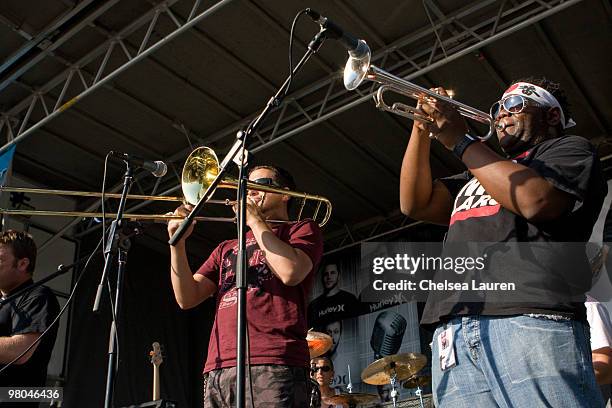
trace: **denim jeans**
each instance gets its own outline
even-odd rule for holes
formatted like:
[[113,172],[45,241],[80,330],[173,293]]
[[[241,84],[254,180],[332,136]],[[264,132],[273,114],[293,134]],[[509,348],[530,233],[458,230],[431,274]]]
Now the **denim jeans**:
[[[588,325],[575,320],[557,319],[542,316],[534,317],[526,316],[474,316],[458,317],[438,327],[434,334],[432,346],[432,387],[436,407],[473,408],[515,408],[529,407],[578,408],[603,407],[603,402],[596,384],[592,365]],[[453,327],[456,365],[444,371],[440,369],[440,361],[437,341],[439,333],[449,326]]]

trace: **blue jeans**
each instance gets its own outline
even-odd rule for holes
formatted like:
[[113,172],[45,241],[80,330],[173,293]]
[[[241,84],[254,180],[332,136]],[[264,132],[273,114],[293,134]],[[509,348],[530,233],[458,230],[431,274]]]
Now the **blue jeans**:
[[[434,334],[432,346],[432,387],[436,407],[471,408],[574,407],[579,408],[604,407],[595,379],[592,365],[588,325],[572,320],[555,320],[545,317],[515,316],[504,317],[492,316],[467,316],[454,318],[445,325],[439,325]],[[454,367],[441,372],[437,340],[439,333],[452,324],[456,362]]]

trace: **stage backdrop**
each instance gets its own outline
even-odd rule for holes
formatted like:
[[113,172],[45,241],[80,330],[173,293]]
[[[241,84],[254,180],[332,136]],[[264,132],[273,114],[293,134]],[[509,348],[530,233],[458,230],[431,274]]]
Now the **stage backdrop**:
[[[347,392],[347,386],[351,383],[353,392],[365,392],[378,394],[382,402],[389,400],[389,386],[373,386],[362,382],[361,373],[370,363],[383,356],[400,353],[421,353],[421,344],[416,303],[409,303],[401,296],[393,296],[375,303],[361,301],[361,292],[369,283],[368,276],[359,272],[360,251],[357,247],[331,257],[324,257],[317,274],[308,310],[309,326],[315,330],[329,334],[333,341],[332,349],[326,354],[333,360],[335,372],[332,386],[340,392]],[[403,398],[414,395],[413,391],[401,389],[399,396]]]

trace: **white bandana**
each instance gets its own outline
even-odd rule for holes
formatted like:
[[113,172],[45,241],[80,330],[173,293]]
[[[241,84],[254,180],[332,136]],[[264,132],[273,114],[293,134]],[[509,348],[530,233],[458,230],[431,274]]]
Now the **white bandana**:
[[526,98],[534,101],[543,106],[559,108],[560,114],[561,124],[564,129],[572,127],[577,124],[570,117],[566,125],[565,119],[565,115],[557,99],[548,91],[536,85],[524,82],[519,82],[510,86],[503,94],[502,99],[504,99],[510,95],[520,95]]

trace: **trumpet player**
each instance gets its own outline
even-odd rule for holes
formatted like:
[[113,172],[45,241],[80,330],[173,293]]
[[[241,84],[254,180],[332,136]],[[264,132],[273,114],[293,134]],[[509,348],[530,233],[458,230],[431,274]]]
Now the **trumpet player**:
[[[468,134],[466,122],[451,105],[430,99],[421,99],[417,106],[434,120],[431,124],[415,121],[402,164],[400,187],[401,212],[413,218],[449,226],[446,243],[457,241],[498,242],[585,242],[589,237],[607,191],[593,147],[586,138],[564,134],[573,124],[565,95],[558,84],[545,79],[528,78],[512,83],[490,110],[495,121],[497,137],[505,155],[500,155]],[[436,327],[432,344],[432,365],[434,401],[437,407],[520,407],[534,406],[597,407],[602,405],[593,374],[584,305],[570,302],[553,304],[488,302],[472,303],[445,303],[438,292],[430,292],[421,322]],[[432,135],[468,167],[465,173],[433,181],[429,161]],[[545,287],[555,278],[550,273],[533,276],[533,286]],[[554,259],[543,257],[536,260],[543,265],[553,265]],[[517,270],[519,258],[505,260]],[[436,93],[446,95],[445,89],[437,88]]]
[[[313,284],[314,273],[322,255],[322,234],[317,224],[310,219],[292,223],[271,224],[266,220],[288,220],[289,195],[249,190],[245,224],[251,229],[247,234],[248,288],[247,292],[249,349],[250,378],[246,383],[246,406],[304,407],[308,405],[309,377],[309,352],[306,340],[307,328],[306,312],[309,293]],[[204,408],[229,407],[235,405],[236,363],[236,323],[237,293],[235,284],[238,244],[237,239],[221,242],[194,274],[189,266],[184,243],[193,230],[193,224],[178,245],[171,247],[171,280],[178,305],[183,309],[192,308],[211,296],[216,297],[216,310],[204,372]],[[250,170],[249,179],[253,183],[291,190],[295,188],[292,176],[283,169],[272,166],[259,166]],[[180,221],[169,221],[168,232],[171,237],[180,225]],[[181,206],[175,210],[174,214],[186,216],[192,207]]]

